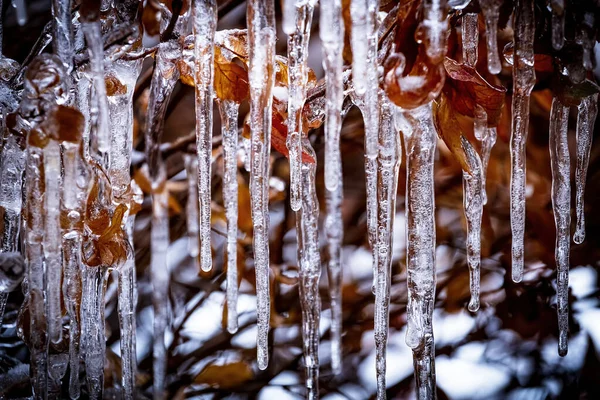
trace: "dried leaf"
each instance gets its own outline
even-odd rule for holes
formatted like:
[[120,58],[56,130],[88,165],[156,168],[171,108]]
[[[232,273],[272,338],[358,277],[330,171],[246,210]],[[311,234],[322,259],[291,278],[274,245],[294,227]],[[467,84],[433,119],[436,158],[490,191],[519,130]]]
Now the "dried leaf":
[[222,389],[230,389],[238,386],[253,379],[254,375],[250,366],[245,361],[238,361],[220,365],[212,363],[206,366],[194,379],[194,383],[205,384]]
[[447,57],[443,63],[448,76],[444,89],[444,93],[452,104],[452,108],[457,112],[470,117],[474,117],[474,113],[477,105],[481,106],[485,109],[488,119],[488,124],[494,126],[498,124],[504,102],[506,90],[504,87],[493,85],[485,80],[477,71],[475,68],[457,62]]

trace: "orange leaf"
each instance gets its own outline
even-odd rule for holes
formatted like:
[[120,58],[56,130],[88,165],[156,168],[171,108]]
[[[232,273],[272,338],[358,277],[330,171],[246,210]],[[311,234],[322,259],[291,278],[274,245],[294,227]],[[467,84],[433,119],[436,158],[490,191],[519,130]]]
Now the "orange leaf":
[[221,100],[230,100],[234,101],[238,104],[247,99],[249,95],[248,72],[241,66],[233,62],[215,62],[214,88],[215,88],[215,96]]

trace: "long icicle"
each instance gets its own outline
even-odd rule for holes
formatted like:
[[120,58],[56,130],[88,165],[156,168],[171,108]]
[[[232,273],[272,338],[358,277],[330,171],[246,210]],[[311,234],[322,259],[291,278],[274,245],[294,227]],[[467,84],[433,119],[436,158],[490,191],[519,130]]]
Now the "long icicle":
[[237,311],[238,295],[237,252],[238,210],[237,154],[238,148],[238,104],[232,101],[219,101],[219,107],[222,124],[222,135],[224,158],[223,189],[223,195],[227,225],[226,257],[227,261],[227,291],[226,295],[227,303],[227,329],[232,334],[238,330],[238,315]]
[[[24,138],[4,128],[3,135],[3,145],[2,152],[0,156],[0,173],[2,177],[2,184],[0,187],[0,207],[3,211],[3,226],[0,251],[3,256],[9,257],[19,250],[19,242],[21,225],[23,174],[25,167]],[[1,288],[0,293],[0,328],[2,324],[6,303],[8,298],[9,292],[15,289],[7,286],[13,286],[7,282],[5,283],[0,283]]]
[[283,25],[284,31],[288,36],[287,50],[288,58],[288,77],[289,83],[287,128],[288,132],[286,144],[289,151],[290,173],[290,205],[293,211],[299,210],[302,204],[302,125],[302,109],[304,105],[307,93],[308,71],[307,63],[308,55],[308,48],[315,0],[285,0],[286,8],[291,3],[294,8],[292,23]]
[[435,399],[435,379],[434,342],[432,324],[436,285],[435,262],[435,247],[436,243],[434,186],[433,173],[437,137],[432,118],[431,102],[416,109],[403,112],[408,125],[402,128],[405,140],[406,152],[407,178],[406,199],[407,265],[408,302],[407,307],[407,325],[406,343],[413,351],[417,399]]
[[576,197],[575,195],[576,205],[576,216],[577,214],[576,229],[573,238],[574,242],[578,244],[584,243],[585,235],[585,219],[584,202],[585,186],[595,122],[598,111],[598,95],[596,94],[583,99],[578,107],[577,125],[576,130],[577,152],[577,159],[575,177]]
[[497,33],[498,29],[498,23],[500,8],[503,4],[503,0],[479,0],[480,7],[485,21],[486,36],[487,42],[487,61],[488,71],[492,74],[497,74],[501,71],[502,65],[499,57]]
[[378,30],[377,17],[379,6],[379,0],[351,0],[352,29],[351,42],[353,55],[352,72],[352,80],[356,96],[356,102],[363,116],[365,136],[365,170],[367,203],[366,207],[368,239],[373,252],[373,287],[376,287],[375,259],[376,255],[377,203],[377,149],[379,118],[378,74],[377,57]]
[[325,71],[326,91],[326,116],[324,125],[325,139],[325,165],[326,209],[325,232],[327,240],[328,263],[327,267],[332,318],[331,331],[331,366],[334,374],[340,374],[342,369],[341,342],[342,320],[342,289],[341,248],[343,237],[343,225],[341,207],[343,192],[343,182],[340,143],[340,137],[342,121],[343,89],[343,61],[342,54],[344,43],[344,27],[342,17],[342,7],[341,0],[322,0],[320,7],[320,36],[323,48],[323,66]]
[[375,293],[375,318],[374,323],[376,351],[377,398],[381,400],[386,399],[386,354],[389,326],[389,312],[391,277],[393,238],[393,227],[396,211],[396,199],[398,183],[398,173],[401,160],[400,138],[395,122],[395,107],[386,97],[382,90],[379,136],[379,152],[377,160],[378,169],[377,174],[378,209],[377,216],[377,259],[376,271],[377,275]]
[[512,280],[519,283],[523,278],[524,261],[525,204],[526,164],[526,144],[529,125],[529,112],[530,94],[535,83],[534,58],[533,44],[535,31],[534,8],[533,0],[516,0],[514,11],[514,28],[513,90],[512,105],[513,120],[510,144],[511,160],[510,207],[512,238]]
[[[319,358],[318,351],[320,338],[319,331],[321,304],[319,293],[319,281],[321,273],[321,264],[318,234],[319,205],[316,193],[316,163],[302,162],[302,206],[296,213],[296,228],[298,243],[298,261],[300,265],[300,280],[299,289],[302,312],[302,334],[306,376],[307,399],[319,399]],[[308,139],[303,137],[303,149],[311,154],[316,161],[316,155]]]
[[53,30],[53,46],[54,52],[60,59],[65,67],[66,73],[69,74],[73,69],[73,61],[74,53],[71,10],[72,7],[71,0],[52,0]]
[[570,159],[567,136],[568,127],[569,107],[564,105],[555,97],[552,103],[550,118],[550,137],[549,141],[552,176],[552,203],[556,228],[556,240],[555,255],[557,271],[557,300],[559,335],[558,351],[560,356],[566,356],[568,349],[568,293],[570,242],[571,202],[570,177]]
[[470,286],[471,298],[468,307],[469,311],[474,312],[479,309],[480,277],[481,249],[481,223],[483,211],[483,180],[481,160],[479,156],[473,147],[464,136],[461,136],[461,144],[471,171],[463,171],[463,199],[464,209],[467,226],[467,238],[466,243],[467,263],[470,275]]
[[43,150],[45,186],[44,202],[45,210],[44,238],[43,243],[46,272],[46,302],[49,340],[56,345],[62,340],[62,317],[61,296],[62,262],[62,247],[60,229],[60,212],[61,162],[60,146],[57,140],[50,139]]
[[[109,175],[115,201],[120,202],[127,202],[126,195],[132,189],[130,171],[133,140],[133,124],[134,120],[133,95],[137,78],[141,69],[142,64],[140,60],[119,60],[113,63],[111,70],[116,80],[115,84],[120,87],[108,96],[108,106],[111,123],[111,141],[109,163]],[[128,254],[126,262],[120,268],[118,278],[118,309],[120,328],[120,343],[122,366],[122,375],[123,399],[134,399],[135,380],[137,360],[135,346],[135,308],[137,299],[135,295],[136,274],[135,265],[135,252],[133,248],[133,241],[130,235]],[[132,232],[135,217],[131,215],[127,218],[126,229]]]
[[167,326],[168,312],[168,296],[169,274],[167,259],[167,252],[169,241],[169,220],[167,210],[168,195],[166,185],[166,169],[160,153],[159,145],[161,140],[166,111],[169,100],[179,76],[172,71],[177,71],[175,64],[177,59],[181,56],[181,47],[176,40],[160,43],[155,60],[155,66],[150,88],[150,93],[145,137],[146,145],[146,155],[149,175],[152,186],[152,201],[153,205],[151,241],[151,279],[153,287],[154,325],[153,352],[153,396],[155,400],[164,398],[164,384],[166,369],[165,331]]
[[[62,240],[64,277],[62,289],[66,307],[70,322],[69,327],[69,363],[70,367],[69,390],[70,399],[77,399],[80,395],[79,371],[81,356],[80,352],[81,320],[78,304],[82,291],[82,271],[84,267],[81,252],[83,229],[83,218],[85,210],[85,200],[88,196],[87,189],[78,185],[64,185],[62,193],[63,208],[68,217],[68,225],[63,230]],[[64,182],[77,182],[77,177],[87,175],[86,166],[84,161],[82,137],[80,136],[76,142],[64,142],[62,147],[64,178]]]
[[249,61],[251,148],[251,161],[250,184],[252,217],[254,230],[253,237],[254,259],[256,274],[257,312],[258,327],[257,342],[257,357],[259,369],[264,370],[268,364],[268,338],[270,315],[269,261],[269,217],[268,196],[269,188],[272,109],[275,66],[275,43],[276,37],[274,7],[274,0],[250,0],[247,4],[247,22],[249,41]]
[[194,77],[195,91],[196,137],[198,164],[198,184],[200,251],[201,269],[209,272],[212,268],[211,235],[211,170],[213,105],[214,92],[213,87],[214,65],[214,40],[217,21],[217,9],[216,0],[195,0],[193,7],[194,54],[195,72]]

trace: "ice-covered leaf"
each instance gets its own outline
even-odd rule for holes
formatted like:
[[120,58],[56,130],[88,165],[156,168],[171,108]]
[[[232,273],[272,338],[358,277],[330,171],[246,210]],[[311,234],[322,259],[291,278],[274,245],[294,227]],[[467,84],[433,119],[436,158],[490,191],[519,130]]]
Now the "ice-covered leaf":
[[234,62],[221,62],[215,61],[214,78],[215,96],[221,100],[231,100],[240,103],[248,98],[249,94],[248,73],[246,69]]
[[245,361],[235,361],[235,362],[224,364],[210,364],[203,369],[194,379],[194,383],[206,384],[213,387],[217,387],[221,389],[226,389],[236,387],[244,383],[253,379],[254,375],[250,366]]

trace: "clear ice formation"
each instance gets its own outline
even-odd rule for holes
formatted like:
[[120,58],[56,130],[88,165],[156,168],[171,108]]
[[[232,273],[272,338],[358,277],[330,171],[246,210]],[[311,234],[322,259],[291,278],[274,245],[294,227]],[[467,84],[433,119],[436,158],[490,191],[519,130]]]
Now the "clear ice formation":
[[417,399],[435,398],[435,381],[434,342],[432,326],[432,319],[434,306],[436,278],[435,271],[435,246],[436,242],[435,221],[435,207],[433,173],[437,137],[432,118],[431,102],[410,111],[404,111],[401,126],[405,145],[407,172],[406,203],[407,265],[408,276],[407,280],[408,290],[406,343],[413,350]]
[[[212,269],[211,226],[212,135],[216,44],[221,58],[248,63],[250,139],[242,138],[242,146],[247,149],[257,293],[257,357],[259,370],[267,369],[270,313],[269,218],[269,193],[274,82],[278,68],[275,49],[276,31],[273,0],[247,2],[247,54],[233,54],[216,31],[218,8],[216,0],[193,1],[192,7],[174,15],[165,4],[159,5],[161,39],[154,49],[145,48],[136,29],[122,42],[110,42],[109,29],[127,29],[138,17],[139,1],[83,2],[73,11],[71,1],[52,0],[52,19],[21,66],[0,54],[0,122],[2,145],[0,156],[0,206],[4,220],[0,250],[0,326],[8,294],[22,285],[25,297],[20,315],[28,319],[18,333],[30,349],[33,398],[63,398],[61,389],[68,370],[68,396],[75,400],[87,391],[80,387],[83,366],[89,399],[103,398],[106,345],[104,313],[108,274],[118,271],[118,315],[120,330],[122,398],[136,399],[136,274],[133,235],[135,217],[144,195],[130,175],[134,136],[134,94],[145,56],[154,54],[154,67],[149,89],[147,120],[143,124],[146,169],[152,198],[150,271],[154,312],[153,398],[165,398],[170,273],[167,258],[169,243],[169,185],[160,146],[170,98],[179,79],[192,79],[195,87],[196,155],[184,155],[188,186],[187,221],[189,252],[204,271]],[[406,157],[406,256],[408,295],[406,344],[413,350],[417,399],[435,399],[435,366],[432,322],[436,285],[435,262],[435,206],[433,173],[437,139],[430,102],[410,110],[395,107],[380,88],[381,53],[391,41],[377,0],[351,0],[350,8],[352,64],[344,66],[344,25],[341,0],[321,0],[319,13],[324,73],[324,99],[310,111],[324,120],[325,249],[331,309],[331,367],[334,374],[342,372],[342,299],[343,181],[340,137],[346,94],[361,109],[365,127],[365,162],[368,240],[373,252],[377,397],[384,400],[394,222],[402,138]],[[282,30],[288,37],[286,144],[290,163],[290,206],[295,211],[303,346],[308,399],[319,397],[319,344],[321,253],[319,238],[318,167],[305,122],[309,82],[308,49],[315,0],[287,0],[283,2]],[[525,217],[525,147],[528,132],[530,95],[536,80],[534,65],[535,14],[533,0],[515,0],[512,27],[514,31],[510,202],[512,241],[512,279],[517,283],[523,278]],[[552,175],[552,203],[556,227],[557,300],[560,356],[567,354],[568,318],[568,286],[571,212],[570,159],[567,140],[569,108],[557,94],[553,99],[550,116],[550,152]],[[497,134],[484,106],[475,104],[472,116],[477,147],[462,136],[460,144],[468,167],[463,172],[467,262],[470,273],[470,312],[479,309],[482,211],[487,200],[485,182],[487,167]],[[238,200],[239,102],[218,98],[223,152],[222,192],[227,228],[225,236],[227,330],[232,334],[238,330],[238,234]],[[574,38],[565,37],[566,1],[552,0],[548,6],[551,13],[550,42],[556,51],[575,42],[583,51],[579,61],[564,63],[563,76],[578,85],[593,66],[594,16],[585,10]],[[598,93],[579,99],[576,130],[575,207],[577,221],[573,241],[578,244],[585,240],[584,191],[594,126],[598,111]],[[439,65],[447,52],[448,8],[463,10],[468,1],[422,0],[414,39],[423,46],[428,64]],[[501,72],[497,32],[502,0],[479,0],[487,44],[487,69],[493,75]],[[479,36],[478,13],[462,14],[462,61],[469,66],[477,68]],[[25,1],[12,0],[19,25],[28,19]],[[111,259],[102,249],[108,239],[115,250]],[[193,46],[182,39],[192,31]],[[53,54],[40,54],[52,42]],[[182,62],[192,71],[184,78]],[[194,54],[185,59],[184,50]]]
[[259,370],[267,369],[269,359],[267,342],[270,322],[270,292],[269,283],[270,279],[269,254],[269,189],[271,136],[273,93],[275,74],[275,45],[276,37],[274,7],[274,0],[249,0],[247,4],[247,19],[249,46],[250,122],[251,132],[250,179],[251,207],[254,233],[253,234],[254,261],[256,273],[258,333],[257,338],[257,357]]
[[302,199],[302,112],[307,94],[308,72],[307,60],[313,10],[316,0],[288,0],[284,2],[285,6],[284,20],[283,24],[284,32],[288,34],[288,114],[287,123],[288,135],[286,139],[286,144],[289,152],[290,172],[290,205],[293,211],[297,211],[301,208]]
[[585,238],[585,224],[584,203],[585,185],[595,123],[598,111],[598,95],[596,94],[583,98],[578,108],[576,132],[577,152],[577,156],[575,178],[575,184],[576,194],[575,198],[576,204],[576,227],[573,240],[576,244],[582,244]]
[[[321,308],[321,304],[319,292],[319,281],[321,273],[321,264],[318,234],[319,206],[316,191],[316,163],[302,162],[302,207],[296,212],[297,252],[300,266],[299,287],[300,300],[302,311],[302,335],[306,376],[307,399],[319,399],[319,344],[320,340],[319,327]],[[305,137],[303,148],[311,153],[314,159],[316,157],[315,153],[307,139]]]
[[327,266],[332,317],[331,334],[331,365],[334,373],[339,374],[342,368],[341,347],[342,320],[341,277],[342,273],[341,256],[341,248],[343,236],[343,225],[341,209],[343,193],[343,185],[342,164],[340,146],[340,137],[342,121],[342,108],[344,97],[343,74],[343,60],[342,55],[344,43],[344,26],[342,16],[342,5],[340,0],[322,0],[320,4],[320,26],[327,26],[328,29],[320,29],[320,36],[323,48],[323,67],[325,72],[326,94],[324,131],[325,139],[325,161],[326,213],[324,230],[327,241],[328,262]]
[[558,353],[562,356],[567,355],[568,345],[567,341],[568,329],[568,287],[570,244],[571,203],[570,160],[567,137],[569,112],[569,107],[562,104],[559,99],[555,97],[552,103],[550,118],[550,129],[549,142],[552,177],[552,191],[551,195],[556,229],[556,239],[555,254],[557,273],[557,303],[559,334]]
[[211,184],[213,105],[214,91],[213,87],[214,65],[214,42],[217,20],[217,5],[215,0],[199,1],[193,1],[193,10],[192,15],[194,39],[194,64],[195,70],[194,74],[197,150],[199,218],[200,252],[200,262],[202,270],[209,272],[212,268],[211,231]]
[[510,213],[512,236],[512,280],[519,283],[523,278],[524,261],[525,207],[526,165],[526,144],[529,125],[529,116],[530,94],[535,83],[534,58],[533,44],[535,31],[534,6],[533,0],[516,0],[514,7],[514,45],[513,68],[512,127],[510,143],[511,165],[510,198]]
[[400,137],[395,121],[396,111],[396,106],[387,99],[384,92],[380,90],[381,104],[378,145],[377,172],[377,242],[375,259],[377,276],[375,290],[375,329],[377,392],[377,399],[386,399],[386,354],[389,326],[389,312],[391,277],[393,240],[393,227],[396,211],[396,201],[398,182],[398,174],[401,160]]

